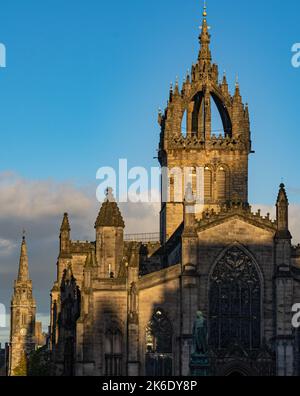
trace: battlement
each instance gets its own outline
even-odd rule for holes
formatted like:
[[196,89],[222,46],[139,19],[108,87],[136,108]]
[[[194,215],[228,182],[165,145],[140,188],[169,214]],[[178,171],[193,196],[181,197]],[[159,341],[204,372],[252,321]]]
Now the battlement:
[[70,250],[71,253],[88,253],[94,250],[95,248],[95,243],[87,241],[71,241]]
[[170,137],[168,147],[170,149],[200,149],[207,150],[205,149],[214,150],[248,150],[249,146],[248,143],[244,142],[240,137],[236,138],[232,138],[228,136],[225,137],[222,135],[217,136],[213,134],[210,140],[206,141],[202,139],[200,139],[195,135],[184,136],[182,135],[179,137]]

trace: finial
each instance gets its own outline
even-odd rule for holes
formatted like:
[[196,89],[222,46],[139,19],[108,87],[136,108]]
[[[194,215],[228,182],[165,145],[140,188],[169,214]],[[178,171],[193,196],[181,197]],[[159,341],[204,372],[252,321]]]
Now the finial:
[[202,25],[200,28],[201,29],[201,33],[199,37],[199,40],[201,47],[198,59],[202,62],[201,64],[203,67],[203,63],[210,63],[212,59],[210,49],[209,47],[210,43],[210,36],[209,31],[210,27],[208,26],[206,16],[207,18],[207,14],[206,1],[204,4],[203,16]]
[[25,241],[26,237],[26,231],[24,228],[22,231],[22,240]]
[[239,87],[239,77],[237,73],[236,78],[236,84],[235,82],[236,87]]
[[106,200],[109,202],[114,202],[113,189],[110,187],[109,186],[106,190]]
[[205,19],[207,16],[207,9],[206,0],[204,0],[203,16]]

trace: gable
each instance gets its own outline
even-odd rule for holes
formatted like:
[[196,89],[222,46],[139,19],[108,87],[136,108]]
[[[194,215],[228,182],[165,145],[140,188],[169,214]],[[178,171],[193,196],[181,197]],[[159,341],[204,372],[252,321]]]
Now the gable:
[[266,227],[262,227],[260,224],[256,225],[247,221],[244,219],[238,216],[224,219],[220,222],[207,225],[198,231],[198,236],[200,241],[205,241],[214,244],[227,245],[231,243],[238,242],[245,245],[266,245],[273,244],[273,240],[275,233],[275,231]]

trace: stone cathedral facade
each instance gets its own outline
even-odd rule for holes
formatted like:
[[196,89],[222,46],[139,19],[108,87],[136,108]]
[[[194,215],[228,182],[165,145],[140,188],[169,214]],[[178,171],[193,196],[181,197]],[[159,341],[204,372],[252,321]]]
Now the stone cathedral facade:
[[[248,162],[252,149],[248,107],[243,103],[238,82],[231,96],[225,75],[220,83],[217,65],[213,64],[210,49],[210,36],[205,10],[200,37],[201,47],[197,61],[180,89],[177,83],[171,90],[167,109],[158,115],[161,128],[159,150],[159,163],[166,168],[202,167],[204,171],[204,210],[198,213],[194,200],[177,200],[173,193],[175,181],[170,175],[171,201],[161,205],[160,242],[127,241],[124,235],[125,223],[110,190],[95,222],[95,242],[79,242],[71,240],[71,228],[68,215],[64,215],[60,233],[60,250],[57,265],[57,278],[51,292],[51,327],[50,344],[56,375],[77,376],[147,375],[152,376],[189,376],[192,345],[192,330],[197,311],[201,310],[207,319],[211,375],[221,376],[238,375],[292,376],[300,373],[300,339],[292,325],[292,305],[300,301],[300,247],[293,247],[288,221],[288,200],[284,185],[280,186],[276,204],[277,214],[275,221],[259,212],[253,213],[248,201]],[[217,136],[212,131],[212,105],[214,101],[223,123],[223,135]]]

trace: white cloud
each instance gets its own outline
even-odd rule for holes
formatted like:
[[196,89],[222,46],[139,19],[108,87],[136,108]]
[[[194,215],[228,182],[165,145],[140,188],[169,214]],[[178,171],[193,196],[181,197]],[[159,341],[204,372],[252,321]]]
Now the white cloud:
[[13,251],[16,248],[16,244],[10,240],[0,239],[0,257],[2,257],[9,256]]
[[42,218],[46,216],[50,216],[57,215],[65,208],[76,215],[81,214],[89,209],[91,203],[89,197],[82,191],[70,183],[58,183],[51,180],[41,181],[36,181],[24,179],[13,173],[6,172],[0,174],[0,205],[1,209],[0,214],[0,218],[11,217],[18,217],[21,219],[28,219],[33,220]]
[[[8,229],[8,236],[5,237],[6,220],[9,220],[11,226],[17,223],[18,230],[15,235],[19,235],[22,227],[28,224],[28,234],[34,233],[33,229],[39,229],[39,236],[47,234],[47,237],[57,235],[59,230],[60,222],[62,218],[62,214],[67,211],[70,216],[71,225],[79,239],[88,237],[92,237],[94,223],[101,204],[96,199],[96,190],[79,188],[71,183],[59,183],[51,180],[39,181],[27,180],[11,172],[4,172],[0,174],[0,235],[2,234],[3,240],[8,240],[12,235]],[[160,205],[156,203],[125,203],[127,204],[119,204],[128,230],[135,233],[144,232],[150,232],[157,229],[158,225],[158,216]],[[157,202],[159,195],[158,191],[151,191],[151,199]],[[147,193],[143,193],[141,198],[145,198]],[[57,224],[52,224],[54,220]],[[5,227],[1,227],[2,223]]]

